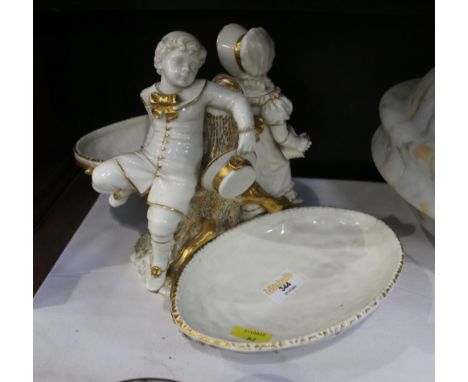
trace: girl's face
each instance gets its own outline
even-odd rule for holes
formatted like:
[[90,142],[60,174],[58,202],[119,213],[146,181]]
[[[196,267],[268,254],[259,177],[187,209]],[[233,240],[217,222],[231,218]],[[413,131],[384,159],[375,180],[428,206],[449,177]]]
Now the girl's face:
[[194,81],[199,68],[199,63],[197,58],[195,55],[185,51],[175,50],[168,54],[162,63],[161,70],[161,76],[165,77],[165,80],[173,86],[179,88],[185,88],[191,85]]

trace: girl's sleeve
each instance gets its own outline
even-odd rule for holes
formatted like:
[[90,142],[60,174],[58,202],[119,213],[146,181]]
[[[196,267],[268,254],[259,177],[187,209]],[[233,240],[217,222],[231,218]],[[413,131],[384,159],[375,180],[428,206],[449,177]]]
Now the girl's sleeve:
[[275,141],[281,146],[286,142],[289,133],[287,124],[293,109],[292,102],[286,97],[280,94],[277,98],[272,99],[266,102],[262,107],[262,116],[265,122],[269,127]]
[[270,100],[262,106],[262,115],[266,123],[270,125],[283,123],[289,119],[291,114],[293,110],[293,106],[291,101],[283,95],[279,95],[279,97]]
[[299,136],[297,135],[292,127],[287,124],[293,109],[293,105],[289,99],[280,93],[279,97],[273,99],[264,104],[262,108],[262,115],[266,123],[269,127],[272,135],[274,139],[277,143],[286,159],[290,159],[304,157],[304,153],[310,146],[310,140],[303,135]]

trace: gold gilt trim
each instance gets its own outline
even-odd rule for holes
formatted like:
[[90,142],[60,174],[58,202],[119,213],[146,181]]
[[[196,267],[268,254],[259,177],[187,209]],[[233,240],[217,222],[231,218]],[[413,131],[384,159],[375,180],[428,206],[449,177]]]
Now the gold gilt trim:
[[83,172],[87,175],[92,175],[93,171],[94,171],[94,167],[93,167],[88,164],[77,159],[76,161],[76,165],[79,167],[80,167],[86,171]]
[[74,150],[74,154],[80,158],[76,158],[78,162],[82,163],[84,162],[80,162],[80,159],[82,159],[97,163],[98,164],[99,164],[105,161],[103,160],[88,156],[80,152],[76,145],[75,146],[73,150]]
[[133,183],[124,169],[117,159],[113,159],[113,161],[117,164],[121,171],[124,176],[130,184],[134,189],[134,191],[140,195],[140,196],[144,196],[148,191],[147,189],[145,192],[141,193],[134,183]]
[[147,204],[151,206],[161,207],[162,208],[170,211],[175,212],[179,214],[183,217],[187,216],[181,211],[173,207],[172,207],[162,204],[155,202],[147,201]]
[[169,269],[168,274],[172,279],[173,281],[178,279],[178,277],[185,266],[190,260],[197,251],[204,245],[213,239],[217,236],[216,223],[212,220],[206,220],[201,223],[201,228],[200,232],[191,239],[186,242],[179,252],[176,260],[170,265]]
[[202,88],[197,96],[191,100],[185,103],[180,104],[176,106],[176,109],[177,111],[194,103],[198,101],[201,97],[204,91],[207,86],[208,82],[207,80],[204,80],[204,84]]
[[246,166],[251,164],[250,162],[244,158],[240,156],[234,156],[229,159],[228,163],[219,170],[215,176],[212,183],[215,190],[218,191],[222,181],[227,175],[235,171],[237,171]]
[[260,136],[263,132],[265,127],[265,123],[264,119],[260,116],[254,116],[254,122],[256,134],[256,139],[257,143],[260,139]]
[[206,166],[205,166],[200,178],[203,178],[209,168],[210,167],[220,158],[224,155],[230,152],[235,151],[231,149],[230,150],[226,150],[226,151],[219,154],[214,157],[208,162]]
[[219,188],[222,181],[225,177],[235,170],[226,165],[227,166],[223,166],[217,173],[213,179],[213,180],[212,184],[215,190],[219,192]]
[[150,270],[152,278],[159,278],[163,272],[160,267],[156,266],[151,266]]
[[162,273],[166,272],[169,269],[163,269],[160,267],[156,265],[154,265],[150,267],[150,272],[152,277],[154,278],[158,278],[160,277]]
[[242,64],[240,53],[241,51],[241,42],[243,38],[245,35],[245,33],[240,36],[235,45],[234,50],[235,58],[238,65],[242,72],[246,73],[246,72]]
[[115,192],[114,191],[113,196],[115,200],[120,200],[122,199],[121,190],[119,191]]
[[[151,93],[150,98],[150,104],[151,102],[151,98],[154,94],[156,99],[152,100],[155,102],[159,99],[168,103],[166,104],[158,104],[157,110],[153,114],[158,120],[163,112],[166,116],[166,119],[168,122],[177,118],[177,111],[181,110],[181,109],[191,105],[196,102],[200,99],[206,87],[207,87],[208,81],[204,80],[203,86],[197,96],[190,100],[184,103],[179,103],[179,94],[173,94],[169,95],[159,92],[155,92]],[[177,102],[175,105],[171,103],[175,101]],[[159,86],[155,85],[157,91]]]
[[213,82],[224,87],[226,87],[234,91],[238,92],[242,92],[242,90],[239,84],[234,78],[227,75],[223,73],[217,75],[212,79],[212,83]]
[[158,92],[151,92],[149,99],[149,103],[150,103],[153,116],[157,119],[161,118],[163,114],[166,116],[166,120],[169,121],[173,120],[177,118],[176,106],[180,101],[178,94],[162,94]]
[[[220,158],[224,155],[230,152],[235,152],[235,150],[231,149],[229,149],[217,155],[209,161],[207,165],[205,166],[201,175],[200,178],[201,179],[205,176],[209,168]],[[255,152],[250,153],[255,156],[256,159],[257,157],[257,156]]]
[[238,133],[240,134],[256,131],[256,129],[254,128],[240,128],[242,129],[238,129]]
[[155,179],[160,177],[161,175],[160,169],[162,168],[162,163],[161,163],[165,158],[162,152],[166,151],[166,145],[167,145],[169,141],[170,133],[171,126],[167,123],[166,122],[164,130],[164,134],[160,144],[160,148],[159,153],[157,157],[156,163],[154,164],[155,170],[155,174],[153,178],[153,183]]
[[263,207],[267,212],[272,213],[277,212],[283,210],[292,206],[292,204],[286,197],[276,198],[270,195],[256,182],[247,190],[237,198],[243,204],[257,204]]
[[[217,347],[244,352],[253,352],[277,350],[305,345],[331,335],[337,335],[354,325],[375,310],[378,305],[390,292],[393,288],[403,268],[404,260],[404,252],[399,238],[387,224],[371,215],[360,213],[364,215],[370,216],[384,224],[394,235],[400,246],[400,261],[394,274],[388,284],[379,294],[375,299],[370,302],[356,314],[332,326],[316,332],[303,336],[286,340],[271,342],[258,343],[250,342],[237,342],[215,338],[204,334],[192,328],[185,322],[180,313],[177,306],[177,293],[180,281],[183,276],[183,271],[175,278],[172,285],[170,297],[171,303],[171,313],[174,321],[181,332],[191,338],[203,343]],[[321,208],[340,209],[332,207],[303,207],[288,211],[296,211],[299,209]],[[219,239],[231,231],[227,231],[217,237]],[[249,221],[242,224],[247,225],[254,221]],[[254,220],[256,221],[263,218],[259,218]]]
[[275,88],[262,95],[252,96],[247,96],[249,103],[254,105],[261,106],[272,100],[278,99],[282,96],[281,91],[278,87],[275,87]]
[[155,105],[170,106],[174,106],[178,104],[180,100],[178,94],[166,94],[158,92],[152,92],[150,95],[150,104]]
[[153,161],[148,155],[146,152],[146,151],[144,148],[137,152],[142,155],[147,162],[154,168],[156,168],[156,164]]

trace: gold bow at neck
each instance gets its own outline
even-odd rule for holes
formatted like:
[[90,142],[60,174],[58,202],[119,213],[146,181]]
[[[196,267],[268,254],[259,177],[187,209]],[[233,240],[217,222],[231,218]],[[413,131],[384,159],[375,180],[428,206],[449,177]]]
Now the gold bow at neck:
[[152,113],[158,120],[164,113],[168,122],[177,118],[177,111],[176,107],[180,101],[177,94],[161,94],[157,92],[154,92],[150,94],[149,102],[152,108]]

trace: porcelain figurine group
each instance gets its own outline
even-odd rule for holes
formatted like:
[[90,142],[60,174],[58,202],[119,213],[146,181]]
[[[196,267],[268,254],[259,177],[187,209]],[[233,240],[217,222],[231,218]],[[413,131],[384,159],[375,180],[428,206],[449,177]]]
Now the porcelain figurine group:
[[[223,28],[218,37],[218,57],[229,74],[224,77],[238,87],[237,91],[210,81],[196,78],[199,69],[205,61],[207,51],[193,35],[178,31],[167,34],[157,45],[154,58],[154,66],[161,79],[141,92],[141,98],[151,122],[144,143],[140,149],[105,161],[95,168],[92,174],[92,185],[96,191],[109,195],[109,204],[114,207],[124,204],[133,192],[146,197],[148,208],[147,216],[152,250],[151,263],[146,272],[146,287],[151,291],[157,292],[164,284],[178,225],[184,215],[188,212],[191,201],[200,182],[205,114],[208,108],[220,109],[234,118],[238,131],[238,143],[235,158],[254,157],[252,161],[257,183],[269,194],[277,198],[286,198],[292,203],[300,202],[294,190],[289,163],[289,159],[301,157],[311,144],[306,134],[297,135],[287,122],[292,111],[292,104],[266,75],[272,66],[275,53],[273,40],[263,28],[245,29],[238,25],[232,24]],[[265,211],[262,206],[251,203],[242,206],[243,220],[249,219]],[[262,130],[255,129],[261,120]]]

